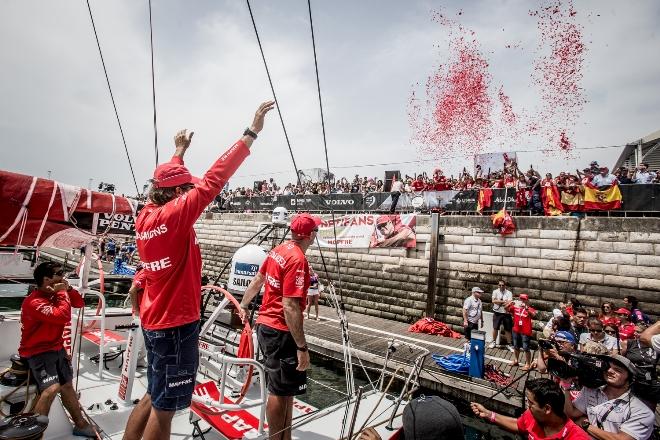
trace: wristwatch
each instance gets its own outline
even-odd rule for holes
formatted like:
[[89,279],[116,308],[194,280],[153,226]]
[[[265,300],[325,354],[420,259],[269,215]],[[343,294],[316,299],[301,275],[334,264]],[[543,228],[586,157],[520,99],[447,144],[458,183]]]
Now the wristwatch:
[[243,133],[244,136],[249,136],[253,138],[253,139],[257,139],[257,134],[248,127],[247,127]]
[[591,425],[588,419],[584,419],[580,424],[581,427],[585,432],[588,431],[589,426]]
[[303,352],[307,352],[308,351],[308,347],[306,343],[305,345],[301,347],[297,347],[297,351]]

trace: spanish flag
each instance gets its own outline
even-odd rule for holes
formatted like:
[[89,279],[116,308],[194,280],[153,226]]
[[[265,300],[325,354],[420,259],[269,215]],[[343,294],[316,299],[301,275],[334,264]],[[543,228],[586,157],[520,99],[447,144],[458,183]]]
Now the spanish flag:
[[546,216],[556,216],[561,215],[564,209],[562,203],[560,194],[556,185],[554,184],[548,186],[542,186],[541,189],[542,200],[545,213]]
[[511,234],[516,231],[516,227],[513,218],[505,209],[501,209],[501,210],[491,216],[493,227],[497,229],[499,233],[503,236]]
[[492,189],[488,188],[484,188],[479,190],[478,198],[477,203],[477,212],[482,213],[484,208],[488,208],[492,206]]
[[585,210],[609,210],[618,209],[621,207],[622,197],[619,187],[616,183],[612,185],[608,188],[602,191],[588,182],[584,187],[584,206]]
[[561,201],[565,211],[574,212],[579,212],[584,210],[584,197],[581,190],[577,189],[572,191],[561,191]]

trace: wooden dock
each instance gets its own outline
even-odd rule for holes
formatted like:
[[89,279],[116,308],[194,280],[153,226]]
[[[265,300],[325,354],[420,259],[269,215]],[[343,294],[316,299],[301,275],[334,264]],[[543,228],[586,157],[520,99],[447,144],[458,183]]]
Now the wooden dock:
[[[369,371],[369,375],[372,380],[378,377],[377,371],[383,367],[388,345],[393,339],[401,343],[408,343],[427,348],[431,353],[441,355],[462,354],[466,340],[408,332],[409,324],[351,312],[346,312],[349,325],[349,334],[355,368],[359,370],[361,361]],[[420,386],[461,399],[481,402],[497,393],[502,387],[490,381],[449,372],[439,367],[429,354],[424,363],[420,378]],[[321,355],[339,360],[343,359],[340,327],[338,318],[334,309],[324,306],[320,306],[319,320],[305,319],[305,333],[310,350]],[[491,364],[514,380],[525,373],[518,367],[512,367],[514,355],[507,349],[486,349],[485,364]],[[489,407],[510,413],[521,406],[525,377],[502,393],[495,396]],[[418,353],[403,346],[396,351],[395,361],[389,364],[388,369],[393,372],[399,368],[397,376],[404,376],[409,372]],[[528,377],[535,377],[539,374],[533,371]]]

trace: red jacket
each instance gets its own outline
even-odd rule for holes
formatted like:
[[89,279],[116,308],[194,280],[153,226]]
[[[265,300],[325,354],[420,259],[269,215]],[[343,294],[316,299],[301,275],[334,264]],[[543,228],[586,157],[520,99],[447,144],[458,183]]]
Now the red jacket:
[[[176,327],[200,320],[201,278],[201,255],[196,235],[193,226],[203,211],[220,192],[225,183],[249,154],[249,150],[243,142],[239,140],[216,161],[197,185],[185,194],[161,206],[150,203],[143,207],[135,222],[137,247],[146,273],[146,285],[140,307],[141,320],[143,328],[150,330]],[[173,157],[172,162],[183,164],[181,158]]]
[[52,351],[58,351],[63,348],[63,333],[65,325],[71,321],[71,307],[79,308],[84,306],[84,301],[80,294],[77,290],[73,289],[68,292],[64,290],[54,293],[48,293],[36,290],[26,297],[22,304],[21,311],[21,339],[19,349],[19,355],[23,357],[30,357],[42,353]]

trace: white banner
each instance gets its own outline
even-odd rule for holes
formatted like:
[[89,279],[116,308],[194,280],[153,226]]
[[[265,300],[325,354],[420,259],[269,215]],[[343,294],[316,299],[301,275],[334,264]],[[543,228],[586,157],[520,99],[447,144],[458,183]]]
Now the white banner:
[[[335,216],[334,225],[330,216],[322,216],[323,222],[319,227],[318,240],[321,247],[329,247],[350,248],[400,247],[411,248],[416,247],[416,236],[415,232],[416,214],[388,214],[384,215],[362,214],[352,214],[341,216]],[[336,241],[334,233],[336,227]]]
[[502,171],[505,167],[509,168],[513,162],[517,162],[517,156],[516,152],[499,152],[495,153],[487,153],[476,155],[474,156],[475,176],[478,172],[479,166],[481,170],[481,175],[485,177],[490,172]]

